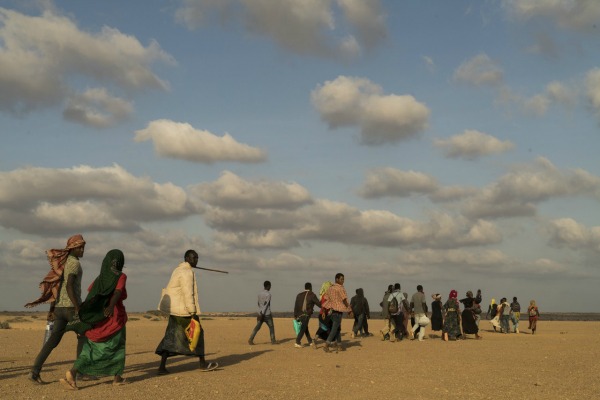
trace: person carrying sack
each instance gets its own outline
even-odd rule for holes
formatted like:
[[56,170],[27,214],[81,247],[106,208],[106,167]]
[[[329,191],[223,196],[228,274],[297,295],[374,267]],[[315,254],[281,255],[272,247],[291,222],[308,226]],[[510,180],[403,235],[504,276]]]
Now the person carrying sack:
[[198,291],[194,272],[191,268],[195,268],[198,262],[198,253],[193,250],[187,250],[184,256],[184,261],[173,272],[167,287],[163,289],[158,309],[169,314],[168,324],[163,338],[154,352],[162,357],[157,374],[164,375],[170,373],[166,368],[167,358],[178,355],[195,356],[199,358],[199,364],[202,371],[209,371],[217,368],[219,363],[213,362],[207,363],[205,359],[204,334],[204,329],[200,329],[197,343],[193,351],[190,347],[190,342],[186,334],[186,330],[193,319],[199,320],[200,308],[198,302]]
[[301,340],[304,335],[306,336],[309,345],[315,349],[316,349],[316,339],[312,339],[308,328],[309,322],[315,306],[320,307],[321,306],[320,301],[314,292],[312,292],[312,284],[308,281],[305,285],[305,290],[299,293],[296,297],[294,308],[294,318],[300,322],[300,328],[297,334],[295,344],[295,348],[302,348]]

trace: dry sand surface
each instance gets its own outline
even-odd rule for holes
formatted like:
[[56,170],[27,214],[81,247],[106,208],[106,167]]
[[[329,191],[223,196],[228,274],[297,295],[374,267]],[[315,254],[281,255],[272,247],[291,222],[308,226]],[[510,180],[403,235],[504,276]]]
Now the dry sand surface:
[[[127,329],[127,354],[125,376],[131,384],[113,388],[109,377],[94,381],[79,382],[80,390],[76,392],[65,391],[58,381],[72,364],[76,345],[74,333],[68,333],[48,359],[42,372],[43,379],[49,383],[43,386],[31,384],[26,376],[32,362],[40,348],[45,323],[41,314],[24,314],[15,322],[15,315],[0,315],[0,321],[12,320],[10,329],[0,329],[0,398],[5,399],[187,399],[395,399],[600,399],[600,365],[597,358],[600,353],[600,322],[540,321],[536,335],[529,334],[525,320],[520,334],[491,333],[488,321],[482,321],[484,338],[445,343],[438,339],[427,339],[423,342],[405,340],[397,343],[381,342],[377,336],[361,339],[349,339],[350,320],[343,321],[343,339],[347,350],[336,354],[323,352],[322,343],[316,351],[308,347],[295,349],[291,319],[275,319],[278,345],[270,345],[266,325],[257,335],[254,347],[246,342],[255,322],[253,318],[215,317],[202,320],[206,335],[207,361],[219,361],[220,368],[211,372],[199,372],[196,359],[181,357],[171,358],[167,366],[172,374],[164,376],[156,376],[159,358],[153,353],[164,332],[166,319],[152,320],[149,315],[131,313]],[[383,321],[371,320],[372,331],[377,332]],[[317,328],[316,320],[311,320],[311,332]]]

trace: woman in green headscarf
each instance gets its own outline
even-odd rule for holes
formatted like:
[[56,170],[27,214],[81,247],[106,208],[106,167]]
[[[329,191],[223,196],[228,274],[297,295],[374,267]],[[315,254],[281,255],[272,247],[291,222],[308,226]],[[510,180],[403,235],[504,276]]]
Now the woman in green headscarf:
[[127,321],[127,316],[123,302],[127,297],[126,286],[127,277],[122,271],[124,264],[124,255],[119,249],[113,249],[107,253],[102,263],[100,274],[89,287],[86,299],[80,307],[79,320],[69,324],[66,330],[73,330],[80,334],[85,335],[87,340],[79,356],[70,370],[66,372],[66,378],[60,380],[68,389],[77,390],[76,377],[78,373],[94,376],[114,376],[113,385],[125,384],[125,380],[122,376],[125,364],[125,350],[126,334],[125,325]]

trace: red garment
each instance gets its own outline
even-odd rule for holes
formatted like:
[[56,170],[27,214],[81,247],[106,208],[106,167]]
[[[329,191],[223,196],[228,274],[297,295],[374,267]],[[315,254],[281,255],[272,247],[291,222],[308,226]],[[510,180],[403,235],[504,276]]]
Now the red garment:
[[[115,290],[121,290],[121,295],[114,308],[113,315],[109,318],[100,322],[93,328],[85,332],[85,336],[93,342],[103,342],[122,329],[125,325],[127,321],[127,314],[123,302],[127,298],[126,283],[127,277],[123,272],[119,278]],[[89,286],[88,291],[92,290],[93,283]]]
[[83,246],[86,243],[81,234],[77,234],[70,237],[67,242],[67,247],[63,249],[51,249],[46,251],[47,256],[51,269],[43,280],[39,285],[42,294],[38,299],[25,305],[26,308],[31,308],[44,303],[50,303],[56,300],[60,286],[64,267],[69,254],[70,250]]

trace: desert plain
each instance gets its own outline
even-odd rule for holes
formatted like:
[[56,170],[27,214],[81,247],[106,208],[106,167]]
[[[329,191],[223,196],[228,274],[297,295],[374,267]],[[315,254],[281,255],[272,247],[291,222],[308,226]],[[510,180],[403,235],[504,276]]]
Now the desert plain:
[[[359,339],[350,339],[351,321],[344,318],[342,329],[345,351],[337,353],[324,353],[321,340],[316,350],[307,346],[300,349],[294,347],[294,335],[291,318],[275,318],[275,327],[278,344],[271,345],[266,325],[258,334],[252,347],[246,342],[255,322],[255,318],[224,316],[203,316],[202,323],[205,333],[207,361],[217,361],[220,366],[216,371],[202,372],[197,368],[197,359],[182,357],[170,358],[167,367],[172,374],[156,376],[159,358],[154,352],[165,330],[167,319],[142,313],[132,313],[127,326],[127,354],[125,374],[129,384],[114,388],[110,377],[78,382],[80,390],[67,392],[59,382],[74,361],[76,342],[74,333],[67,333],[60,344],[49,357],[41,374],[47,385],[35,385],[27,379],[27,373],[42,344],[45,325],[43,312],[13,315],[0,315],[0,321],[9,321],[10,329],[0,329],[0,399],[7,399],[253,399],[518,399],[600,399],[600,321],[539,321],[537,333],[533,336],[527,329],[527,321],[522,319],[519,334],[496,334],[487,320],[481,321],[482,340],[473,339],[445,342],[436,337],[429,337],[430,329],[423,342],[407,340],[394,343],[381,341],[377,335]],[[380,320],[370,320],[370,330],[376,334],[384,323]],[[312,333],[317,329],[317,321],[312,319],[310,329]]]

